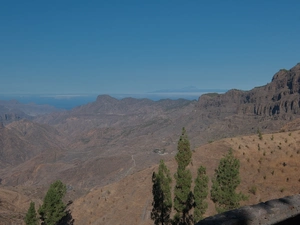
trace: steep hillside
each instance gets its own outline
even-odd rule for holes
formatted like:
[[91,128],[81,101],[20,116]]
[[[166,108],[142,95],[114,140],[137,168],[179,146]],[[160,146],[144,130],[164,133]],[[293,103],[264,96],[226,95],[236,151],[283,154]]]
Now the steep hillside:
[[[189,167],[195,178],[197,168],[201,165],[206,166],[208,175],[212,177],[222,155],[226,154],[229,148],[233,148],[235,156],[239,158],[241,165],[240,169],[241,183],[238,189],[249,196],[249,200],[241,203],[244,205],[253,204],[271,199],[299,193],[300,187],[300,178],[299,174],[300,160],[300,148],[298,147],[300,142],[300,131],[298,131],[276,133],[272,134],[262,134],[262,140],[259,139],[258,135],[240,136],[233,138],[228,138],[203,145],[193,150],[192,163]],[[71,204],[72,214],[76,224],[153,224],[150,218],[151,205],[152,201],[152,183],[151,181],[152,173],[157,170],[157,166],[150,166],[150,167],[127,176],[119,181],[103,186],[96,186],[87,192],[80,192],[72,187],[67,181],[63,181],[68,185],[68,199],[73,199],[75,203]],[[9,207],[5,202],[5,208],[3,208],[0,214],[1,218],[5,217],[7,221],[21,221],[29,205],[29,199],[41,204],[40,203],[46,191],[45,184],[43,189],[38,186],[34,189],[29,183],[25,186],[19,186],[13,189],[13,193],[0,189],[0,197],[6,202],[10,202]],[[172,159],[168,160],[167,155],[161,155],[159,158],[167,160],[167,165],[173,175],[176,170],[176,163],[172,154]],[[213,203],[208,199],[209,207],[206,216],[215,214]],[[138,159],[133,159],[132,166],[141,163]],[[173,178],[173,186],[175,182]],[[18,193],[18,197],[14,196]],[[21,198],[25,200],[17,200]]]
[[[11,184],[11,182],[15,185],[21,181],[21,173],[23,177],[29,168],[30,167],[23,168],[23,169],[18,176],[12,176],[13,171],[14,171],[21,165],[28,165],[28,161],[29,162],[35,158],[38,158],[44,155],[47,160],[51,159],[48,155],[59,153],[63,152],[64,147],[64,143],[60,139],[60,134],[53,128],[47,125],[42,125],[25,120],[20,120],[22,121],[17,121],[10,124],[5,127],[3,125],[0,129],[0,174],[1,180],[3,184]],[[39,160],[40,161],[35,164],[38,165],[43,161]]]
[[0,168],[5,168],[9,166],[15,166],[20,164],[49,149],[58,148],[62,148],[63,145],[58,141],[59,137],[58,133],[52,128],[46,125],[40,125],[28,121],[22,120],[11,124],[6,127],[2,126],[0,129],[0,149],[1,153],[0,158]]
[[30,202],[30,198],[18,192],[18,191],[7,188],[0,187],[0,197],[1,201],[0,208],[0,224],[23,224],[24,212],[25,212],[27,207],[26,207]]
[[[281,70],[275,74],[270,83],[249,91],[231,90],[224,94],[207,94],[200,97],[198,101],[178,100],[168,100],[153,101],[146,99],[127,98],[119,100],[106,95],[99,96],[94,102],[66,111],[35,117],[34,122],[23,120],[0,126],[0,176],[3,185],[20,186],[38,186],[45,187],[58,178],[79,194],[97,187],[98,191],[105,186],[112,188],[109,195],[91,192],[86,196],[94,207],[87,212],[79,209],[85,197],[74,204],[74,215],[78,221],[91,219],[91,223],[100,223],[99,217],[103,220],[102,214],[97,214],[96,207],[103,207],[89,196],[97,196],[99,201],[106,195],[105,209],[101,209],[107,215],[102,223],[117,224],[127,218],[129,224],[144,218],[147,224],[151,199],[143,200],[151,191],[151,174],[155,166],[163,156],[175,172],[175,165],[172,161],[176,152],[177,141],[182,127],[186,128],[193,149],[196,149],[192,168],[195,172],[200,162],[208,167],[208,172],[211,176],[220,158],[231,146],[242,161],[241,174],[247,181],[242,183],[241,188],[246,192],[255,182],[256,192],[247,203],[255,203],[262,200],[290,193],[298,186],[297,170],[299,158],[297,133],[299,128],[300,76],[300,63],[289,70]],[[131,204],[123,210],[123,201],[130,202],[139,209],[143,208],[143,213],[137,210],[128,219],[124,213],[130,208]],[[272,133],[285,130],[290,132],[265,135],[263,140],[258,140],[256,133],[259,128],[264,133]],[[125,183],[126,180],[134,183],[127,191]],[[252,135],[256,135],[236,138],[237,135]],[[210,203],[209,215],[214,212]],[[83,212],[89,213],[89,217],[79,214]],[[139,189],[142,184],[147,193]],[[145,203],[136,202],[135,199],[141,199]],[[139,181],[139,183],[132,182],[131,178]],[[123,190],[128,192],[119,197]],[[264,192],[268,189],[273,192]],[[120,217],[115,214],[119,211]]]
[[272,118],[293,119],[299,114],[300,106],[299,100],[300,94],[300,62],[297,65],[289,70],[282,69],[274,75],[270,83],[260,87],[255,88],[249,91],[231,90],[222,95],[204,95],[199,98],[198,108],[202,109],[204,108],[210,111],[211,115],[215,117],[220,116],[227,116],[233,114],[239,114],[254,115],[264,117],[274,116]]
[[[220,159],[227,152],[229,148],[233,148],[235,156],[239,158],[241,165],[240,171],[241,181],[240,190],[249,196],[249,200],[242,203],[242,205],[254,204],[259,202],[294,194],[300,193],[300,178],[299,174],[300,160],[300,150],[299,146],[300,140],[299,131],[269,134],[264,134],[261,141],[257,135],[245,136],[224,139],[196,148],[193,153],[191,169],[195,178],[197,168],[201,165],[206,166],[208,175],[212,177]],[[72,207],[72,214],[75,219],[75,224],[153,224],[150,218],[151,205],[152,201],[152,183],[151,181],[152,173],[157,170],[157,166],[153,166],[129,176],[116,183],[103,187],[95,187],[87,194],[76,200]],[[176,161],[173,159],[166,163],[173,175],[176,169]],[[206,216],[212,215],[216,213],[212,202],[208,198],[209,206]],[[161,159],[166,159],[162,155]]]
[[[255,88],[249,91],[232,90],[222,95],[212,94],[201,96],[198,101],[178,100],[169,100],[153,101],[146,99],[139,99],[127,98],[119,100],[106,95],[99,96],[96,101],[76,108],[70,111],[55,113],[37,118],[35,121],[55,128],[59,135],[55,138],[45,139],[46,144],[52,140],[52,146],[57,143],[64,143],[64,151],[53,151],[44,144],[44,138],[37,133],[31,137],[40,137],[32,142],[36,146],[44,146],[50,150],[43,152],[43,158],[37,157],[12,170],[5,176],[8,183],[13,184],[24,182],[27,178],[33,183],[46,183],[39,178],[41,177],[64,179],[79,188],[91,188],[97,185],[103,185],[120,179],[134,172],[148,167],[157,163],[161,153],[165,153],[167,158],[171,158],[176,150],[177,139],[183,126],[187,129],[193,148],[211,141],[243,134],[253,134],[259,129],[264,132],[272,132],[280,130],[284,124],[299,116],[293,102],[293,110],[286,110],[284,105],[289,105],[289,101],[299,101],[299,83],[297,79],[300,75],[299,64],[290,70],[281,70],[273,76],[272,82],[264,86]],[[271,107],[272,111],[276,104],[280,106],[276,113],[261,113],[258,109]],[[132,159],[138,159],[138,163],[132,168]],[[21,134],[23,128],[15,131]],[[285,97],[274,98],[280,94]],[[45,168],[38,171],[34,168]],[[82,180],[85,173],[89,174]]]

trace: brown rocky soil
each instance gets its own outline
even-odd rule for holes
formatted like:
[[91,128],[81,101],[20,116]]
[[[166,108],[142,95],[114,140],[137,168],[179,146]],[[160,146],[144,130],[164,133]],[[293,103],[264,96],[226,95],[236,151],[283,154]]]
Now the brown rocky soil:
[[[269,84],[248,91],[232,90],[224,94],[209,94],[201,96],[198,101],[178,100],[161,100],[156,102],[146,99],[127,98],[118,100],[106,95],[98,97],[96,101],[69,111],[57,112],[36,117],[32,121],[16,119],[8,120],[0,128],[0,177],[3,188],[18,187],[26,189],[38,188],[36,199],[41,199],[50,183],[59,179],[68,185],[69,194],[74,197],[73,211],[76,221],[91,221],[91,224],[117,224],[125,221],[126,224],[149,223],[149,208],[151,208],[151,175],[156,165],[162,157],[168,162],[173,174],[176,168],[173,161],[181,128],[186,127],[192,146],[195,151],[192,168],[194,172],[201,162],[208,168],[208,172],[211,176],[221,156],[232,146],[241,161],[241,173],[243,182],[240,188],[247,193],[252,184],[256,186],[256,194],[251,196],[247,204],[296,192],[299,182],[296,176],[299,158],[297,133],[299,128],[300,82],[300,63],[289,70],[279,70]],[[289,132],[272,134],[265,134],[262,141],[257,139],[257,128],[264,133],[283,131]],[[208,216],[214,212],[211,203]],[[24,196],[30,196],[30,192],[24,192]],[[18,208],[20,212],[24,213],[23,208]],[[131,218],[125,215],[132,213]]]
[[[245,136],[223,139],[200,147],[195,149],[190,167],[195,178],[197,168],[201,165],[206,166],[208,175],[212,177],[222,155],[226,154],[229,148],[233,148],[235,156],[239,158],[241,165],[240,171],[241,183],[239,190],[248,195],[250,200],[241,203],[244,205],[254,204],[272,199],[300,193],[300,177],[299,173],[300,163],[300,150],[299,146],[300,138],[300,130],[291,132],[268,134],[263,134],[263,138],[261,141],[257,135]],[[72,213],[75,220],[75,224],[152,224],[150,217],[152,198],[152,194],[151,190],[152,186],[151,177],[153,172],[158,170],[156,165],[128,176],[118,182],[102,187],[95,187],[90,192],[76,200],[72,207]],[[173,159],[166,163],[173,175],[176,170],[176,163]],[[207,217],[216,213],[212,202],[208,198],[209,208],[206,215]],[[160,158],[166,159],[164,155]]]

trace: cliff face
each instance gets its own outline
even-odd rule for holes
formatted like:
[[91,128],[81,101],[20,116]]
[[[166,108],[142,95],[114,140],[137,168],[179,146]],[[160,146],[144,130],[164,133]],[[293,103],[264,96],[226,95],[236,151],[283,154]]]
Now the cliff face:
[[270,84],[255,88],[249,91],[231,90],[222,95],[204,95],[199,98],[198,103],[198,107],[209,111],[212,115],[225,116],[233,114],[243,114],[257,116],[262,116],[286,119],[293,119],[300,111],[300,62],[296,66],[289,70],[281,70],[274,75]]

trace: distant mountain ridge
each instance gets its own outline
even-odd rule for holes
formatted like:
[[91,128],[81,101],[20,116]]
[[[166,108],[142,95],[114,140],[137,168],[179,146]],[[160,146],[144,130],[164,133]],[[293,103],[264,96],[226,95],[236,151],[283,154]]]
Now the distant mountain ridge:
[[[106,95],[99,95],[95,101],[66,111],[60,111],[28,118],[24,120],[19,118],[14,122],[0,126],[0,175],[3,185],[36,185],[45,186],[57,179],[67,183],[71,190],[90,190],[120,181],[132,174],[157,164],[162,157],[167,161],[174,159],[177,149],[177,143],[182,127],[186,128],[192,150],[208,142],[216,142],[220,139],[239,135],[256,134],[259,128],[262,133],[277,132],[284,126],[288,129],[295,129],[300,125],[291,121],[300,118],[300,63],[289,70],[281,70],[274,75],[270,83],[247,91],[233,89],[223,93],[207,93],[192,101],[183,99],[172,100],[166,99],[155,101],[148,99],[125,98],[119,99]],[[164,151],[164,156],[157,153]]]
[[[77,166],[66,171],[62,171],[55,175],[62,178],[65,173],[69,174],[74,186],[80,177],[72,177],[72,174],[86,167],[86,160],[90,165],[101,166],[96,163],[101,161],[101,165],[108,169],[105,175],[100,172],[98,180],[87,179],[81,185],[91,187],[91,185],[101,184],[108,179],[114,180],[118,177],[122,177],[125,173],[115,174],[113,179],[110,174],[119,169],[117,165],[111,164],[109,160],[101,160],[113,157],[115,161],[119,161],[118,165],[122,165],[122,157],[127,163],[134,154],[142,163],[137,165],[135,169],[140,169],[157,162],[159,156],[153,150],[162,149],[171,156],[176,150],[176,145],[178,136],[182,127],[186,127],[193,147],[198,146],[210,140],[215,140],[225,137],[231,137],[237,135],[255,133],[259,127],[264,132],[271,132],[277,130],[290,120],[300,116],[297,111],[283,110],[274,113],[259,113],[264,104],[274,105],[279,104],[284,108],[286,104],[272,98],[281,93],[285,96],[280,99],[282,100],[291,96],[299,101],[299,96],[295,83],[290,93],[287,79],[296,81],[299,74],[299,68],[297,66],[288,71],[278,73],[270,84],[247,91],[231,90],[222,95],[217,93],[201,95],[197,102],[182,99],[176,100],[169,99],[157,101],[146,99],[124,98],[119,100],[108,95],[99,95],[95,101],[75,108],[69,111],[57,112],[35,118],[35,122],[45,124],[54,128],[59,134],[61,139],[66,146],[61,159],[64,163],[70,163],[74,160],[78,160]],[[98,176],[91,171],[92,177]]]
[[60,110],[50,105],[38,105],[33,103],[27,104],[23,104],[16,100],[4,101],[6,100],[0,100],[0,122],[4,124],[8,124],[14,121],[17,121],[23,119],[27,119],[31,120],[32,119],[36,116],[45,114],[58,111]]
[[194,86],[189,86],[187,87],[186,87],[178,89],[163,89],[150,92],[148,93],[213,93],[211,92],[223,93],[227,91],[226,89],[200,89]]

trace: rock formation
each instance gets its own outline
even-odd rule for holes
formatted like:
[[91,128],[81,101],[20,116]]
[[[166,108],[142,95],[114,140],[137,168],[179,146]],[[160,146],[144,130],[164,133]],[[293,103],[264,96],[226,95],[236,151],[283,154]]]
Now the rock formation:
[[270,83],[260,87],[257,87],[249,91],[231,90],[222,95],[204,95],[199,98],[198,103],[198,108],[209,110],[212,116],[217,116],[222,114],[224,116],[236,113],[256,116],[262,116],[285,119],[294,119],[296,114],[300,113],[300,62],[296,66],[289,70],[282,69],[277,72]]

